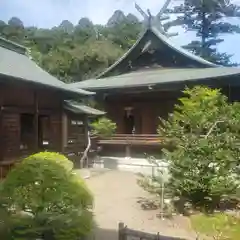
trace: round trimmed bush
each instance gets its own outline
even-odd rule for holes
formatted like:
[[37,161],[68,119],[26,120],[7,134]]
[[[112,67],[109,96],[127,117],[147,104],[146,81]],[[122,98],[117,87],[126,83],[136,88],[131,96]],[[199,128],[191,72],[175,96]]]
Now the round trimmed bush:
[[2,184],[0,195],[0,208],[5,214],[6,221],[3,221],[0,227],[1,232],[0,235],[6,236],[10,232],[13,238],[8,239],[34,239],[38,238],[43,239],[62,240],[60,239],[71,240],[80,239],[86,236],[91,232],[93,225],[93,217],[92,213],[93,197],[83,180],[77,174],[72,171],[71,162],[65,157],[60,154],[47,152],[35,154],[25,159],[12,170]]

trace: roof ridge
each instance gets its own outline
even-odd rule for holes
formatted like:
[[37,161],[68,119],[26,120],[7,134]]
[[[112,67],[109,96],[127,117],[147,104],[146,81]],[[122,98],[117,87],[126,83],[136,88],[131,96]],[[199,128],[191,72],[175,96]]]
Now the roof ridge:
[[24,46],[16,43],[12,41],[5,39],[7,38],[0,37],[0,46],[12,51],[17,52],[17,53],[25,55],[27,51],[27,48]]
[[148,28],[143,28],[143,29],[139,35],[138,38],[134,44],[133,44],[131,48],[130,48],[119,58],[111,65],[97,76],[96,78],[99,79],[101,78],[107,73],[113,69],[122,61],[124,61],[124,60],[129,54],[141,41],[145,35],[148,30]]
[[206,67],[219,67],[222,65],[218,65],[211,62],[201,57],[194,54],[189,51],[185,50],[184,48],[180,46],[176,46],[169,38],[163,35],[156,27],[152,26],[151,26],[150,30],[160,39],[166,43],[170,48],[174,48],[174,50],[178,51],[182,54],[191,58],[197,61],[199,61],[203,63],[204,64],[209,65]]
[[168,37],[164,35],[159,31],[157,27],[151,25],[149,26],[144,28],[140,35],[136,41],[129,50],[128,50],[117,60],[110,66],[97,76],[98,79],[106,77],[107,74],[113,70],[117,68],[117,66],[127,59],[133,50],[134,51],[137,47],[143,40],[144,42],[144,37],[150,32],[153,34],[168,47],[182,55],[192,60],[196,63],[198,63],[203,67],[219,67],[222,65],[218,65],[206,60],[205,59],[194,54],[184,49],[180,46],[178,46],[171,41]]

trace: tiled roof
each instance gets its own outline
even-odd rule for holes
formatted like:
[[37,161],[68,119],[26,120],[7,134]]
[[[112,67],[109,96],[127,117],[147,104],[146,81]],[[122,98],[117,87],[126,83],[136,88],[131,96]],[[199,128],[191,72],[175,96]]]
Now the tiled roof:
[[45,71],[41,68],[33,61],[26,55],[26,49],[22,46],[2,38],[0,38],[0,75],[10,77],[15,80],[19,81],[23,81],[31,83],[40,84],[45,86],[54,88],[59,90],[64,91],[71,93],[76,93],[82,95],[90,95],[94,93],[79,89],[71,89],[69,85],[64,83]]
[[[185,68],[181,69],[167,68],[152,69],[133,72],[116,76],[98,79],[93,79],[75,83],[69,84],[73,88],[79,88],[88,90],[95,91],[103,89],[110,89],[131,88],[142,87],[152,85],[160,85],[178,83],[182,83],[186,84],[192,82],[198,82],[200,81],[208,83],[208,80],[211,79],[217,81],[221,81],[224,77],[235,76],[240,76],[240,68],[226,67],[219,67],[217,68]],[[234,77],[235,84],[240,85],[240,77],[238,81]],[[230,84],[228,81],[226,85]]]
[[77,101],[73,101],[67,100],[69,101],[65,101],[64,108],[67,110],[72,112],[76,114],[81,114],[92,115],[96,115],[98,116],[103,115],[106,113],[102,111],[101,111],[85,105],[81,103],[75,102]]

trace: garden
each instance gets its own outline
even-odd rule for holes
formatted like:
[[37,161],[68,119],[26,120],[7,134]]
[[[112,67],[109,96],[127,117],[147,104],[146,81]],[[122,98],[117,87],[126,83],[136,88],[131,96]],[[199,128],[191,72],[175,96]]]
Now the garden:
[[[172,114],[170,114],[167,120],[161,119],[158,132],[161,137],[165,137],[168,148],[163,150],[168,166],[169,177],[166,179],[164,174],[160,169],[152,176],[140,175],[138,184],[147,191],[154,195],[158,199],[162,211],[164,215],[169,217],[175,214],[181,214],[189,216],[193,227],[199,236],[212,237],[209,239],[230,239],[235,240],[240,239],[240,219],[239,215],[240,201],[240,103],[230,103],[227,98],[220,91],[198,86],[191,89],[185,88],[183,97],[179,99],[179,104],[176,105]],[[151,158],[151,161],[157,165],[158,163],[156,159]]]
[[[152,195],[161,211],[161,217],[170,219],[175,215],[183,215],[188,217],[192,227],[201,239],[236,240],[240,239],[240,103],[232,103],[218,90],[199,86],[191,89],[185,88],[183,96],[175,107],[173,113],[168,115],[168,119],[160,119],[158,131],[159,136],[164,137],[167,148],[163,150],[168,167],[167,175],[160,169],[150,176],[141,174],[138,178],[138,185],[144,190]],[[72,162],[59,153],[41,152],[26,158],[17,165],[0,184],[0,239],[9,240],[13,239],[72,240],[86,239],[92,232],[95,226],[93,210],[93,195],[86,184],[74,170]],[[117,126],[105,117],[92,124],[93,132],[98,135],[110,136]],[[107,191],[105,185],[96,178],[95,182],[103,189]],[[158,160],[151,157],[149,161],[158,166]],[[111,203],[115,207],[114,202],[119,201],[120,197],[116,193],[116,199]],[[123,198],[129,204],[129,198],[123,194]],[[114,184],[109,195],[110,196],[116,187]],[[117,190],[122,186],[120,178]],[[104,197],[101,201],[106,208]],[[131,192],[130,187],[123,187]],[[109,212],[115,212],[111,208]],[[122,210],[122,216],[126,215]],[[103,209],[99,209],[100,214]]]

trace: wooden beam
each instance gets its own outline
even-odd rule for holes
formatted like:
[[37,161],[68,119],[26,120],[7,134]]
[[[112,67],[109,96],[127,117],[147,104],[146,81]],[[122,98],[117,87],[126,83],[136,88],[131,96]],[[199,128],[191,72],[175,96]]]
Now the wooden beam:
[[[2,106],[2,111],[5,112],[22,113],[30,113],[34,114],[35,112],[35,111],[34,107],[26,107],[12,106],[8,106],[4,105],[6,106]],[[52,109],[38,109],[38,113],[43,115],[47,115],[53,113],[58,113],[59,111],[60,110]]]

